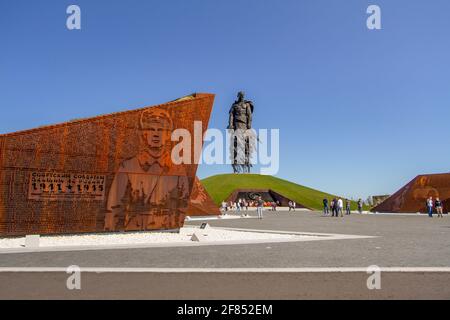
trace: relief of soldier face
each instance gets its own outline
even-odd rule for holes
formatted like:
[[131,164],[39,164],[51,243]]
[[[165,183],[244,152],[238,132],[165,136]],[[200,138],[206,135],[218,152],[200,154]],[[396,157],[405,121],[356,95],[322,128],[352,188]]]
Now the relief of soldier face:
[[147,128],[142,131],[142,135],[144,140],[147,145],[149,154],[154,158],[158,158],[162,156],[164,150],[164,146],[170,141],[170,130],[168,130],[168,122],[164,119],[153,119],[151,128]]

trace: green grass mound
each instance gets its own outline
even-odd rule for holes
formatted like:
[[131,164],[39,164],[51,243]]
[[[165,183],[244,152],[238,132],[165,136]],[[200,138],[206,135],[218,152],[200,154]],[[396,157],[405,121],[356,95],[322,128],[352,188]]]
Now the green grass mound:
[[[330,200],[336,196],[313,189],[271,176],[260,175],[256,174],[224,174],[209,177],[201,181],[204,186],[216,204],[218,205],[232,193],[236,189],[270,189],[281,194],[290,199],[309,208],[313,209],[322,210],[323,206],[323,199],[327,198]],[[352,210],[356,210],[356,203],[352,203]]]

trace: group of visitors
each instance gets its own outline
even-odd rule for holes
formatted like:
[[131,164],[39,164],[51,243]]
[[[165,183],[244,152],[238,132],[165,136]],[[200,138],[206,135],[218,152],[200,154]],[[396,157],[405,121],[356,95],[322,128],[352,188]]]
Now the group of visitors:
[[[258,218],[263,219],[263,211],[264,207],[268,207],[272,211],[277,211],[277,207],[282,205],[279,201],[272,201],[268,202],[263,200],[261,196],[259,196],[254,200],[239,199],[235,202],[231,201],[230,202],[224,201],[221,204],[221,210],[224,215],[229,211],[242,212],[242,217],[249,216],[248,211],[249,207],[256,207],[257,211]],[[289,201],[289,211],[294,210],[295,212],[296,203],[293,201]]]
[[[333,198],[330,203],[327,198],[323,198],[323,210],[324,216],[329,216],[331,212],[331,217],[343,217],[344,207],[344,200],[341,198]],[[345,209],[346,215],[350,215],[351,213],[351,202],[349,199],[345,199]],[[362,199],[357,200],[358,211],[361,215],[363,208],[363,203]]]
[[[236,202],[230,201],[229,202],[223,201],[221,205],[221,209],[223,212],[230,211],[244,211],[242,210],[248,211],[249,206],[250,207],[258,207],[260,201],[259,197],[254,200],[239,199]],[[278,201],[263,201],[263,207],[268,207],[272,211],[277,211],[277,207],[281,206],[281,203]],[[291,211],[291,203],[292,203],[293,208],[295,208],[296,203],[290,201],[289,207]]]
[[246,199],[237,199],[239,200],[235,202],[231,201],[227,203],[226,201],[223,201],[221,207],[221,208],[223,212],[230,211],[241,211],[245,210],[248,211],[249,206],[255,206],[255,204],[245,200]]
[[[248,216],[248,207],[257,207],[257,214],[259,219],[263,219],[263,211],[264,207],[270,207],[272,211],[277,211],[277,206],[281,205],[279,201],[265,202],[260,195],[256,200],[239,199],[235,202],[231,201],[229,202],[223,201],[221,205],[221,209],[223,213],[230,211],[246,211],[241,214],[244,216]],[[345,215],[351,215],[351,202],[348,198],[344,200],[338,196],[330,201],[326,198],[323,199],[323,212],[324,216],[339,217],[344,217],[344,207],[345,209]],[[429,217],[433,217],[434,210],[439,217],[443,217],[443,202],[437,197],[434,201],[432,196],[426,199],[427,210]],[[362,199],[357,199],[357,209],[360,214],[362,214],[364,203]],[[295,211],[296,205],[294,201],[290,200],[288,203],[289,211]]]
[[443,204],[441,200],[440,200],[438,196],[434,202],[433,199],[431,196],[427,199],[426,204],[429,218],[433,216],[434,207],[436,210],[437,215],[438,213],[438,217],[443,217]]
[[263,201],[261,197],[259,197],[255,200],[248,201],[245,199],[239,199],[235,202],[231,201],[229,202],[223,201],[221,205],[221,209],[222,213],[226,213],[227,211],[231,211],[242,212],[242,216],[245,217],[249,216],[248,211],[249,207],[256,207],[257,209],[258,218],[262,219],[263,214],[262,211],[265,206],[270,206],[274,212],[276,209],[277,203],[268,203]]

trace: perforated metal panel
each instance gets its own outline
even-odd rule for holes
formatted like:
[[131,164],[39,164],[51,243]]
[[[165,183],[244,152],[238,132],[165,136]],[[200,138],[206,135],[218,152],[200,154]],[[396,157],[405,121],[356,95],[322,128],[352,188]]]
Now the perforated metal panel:
[[196,163],[176,165],[170,160],[170,152],[175,143],[170,140],[172,130],[179,128],[187,129],[193,135],[194,121],[201,121],[205,132],[215,96],[210,94],[196,94],[191,97],[161,105],[54,125],[0,136],[0,236],[35,234],[83,233],[89,232],[176,229],[182,226],[194,183],[197,167]]

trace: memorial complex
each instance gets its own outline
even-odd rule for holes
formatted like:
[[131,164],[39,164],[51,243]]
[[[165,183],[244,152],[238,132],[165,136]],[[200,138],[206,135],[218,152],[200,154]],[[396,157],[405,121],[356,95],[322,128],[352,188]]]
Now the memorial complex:
[[374,207],[371,211],[376,212],[410,213],[418,213],[416,212],[426,213],[426,200],[431,197],[434,199],[438,198],[442,201],[445,212],[448,212],[450,203],[450,173],[443,173],[439,174],[420,175],[416,177],[402,188],[380,204]]
[[18,132],[0,135],[0,236],[16,236],[32,234],[54,234],[154,230],[176,230],[183,226],[193,189],[197,191],[190,210],[197,212],[206,197],[201,197],[198,184],[195,188],[197,163],[176,165],[171,160],[171,151],[174,144],[171,140],[171,132],[178,128],[186,129],[192,134],[195,121],[202,121],[204,133],[207,128],[214,99],[213,94],[194,94],[165,104],[74,121]]

